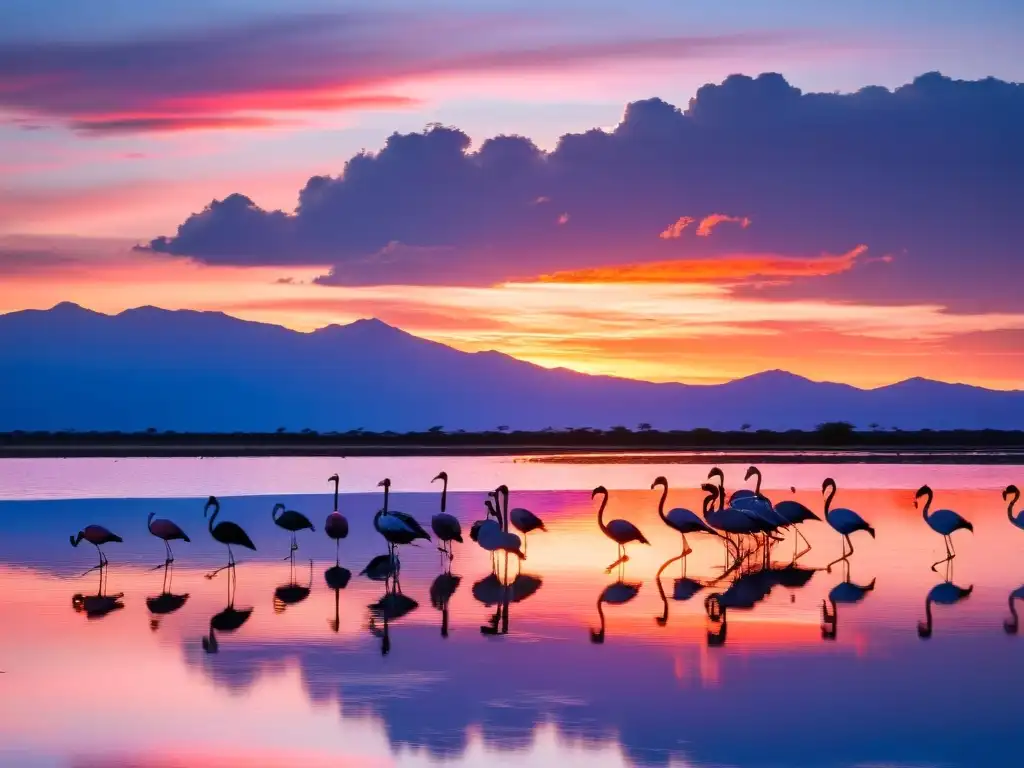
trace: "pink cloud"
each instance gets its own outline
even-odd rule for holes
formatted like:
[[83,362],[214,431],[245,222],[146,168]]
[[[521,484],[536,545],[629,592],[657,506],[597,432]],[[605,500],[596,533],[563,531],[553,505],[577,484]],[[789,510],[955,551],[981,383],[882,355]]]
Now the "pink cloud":
[[730,216],[723,214],[716,213],[705,217],[701,220],[696,231],[697,236],[706,237],[711,235],[715,227],[723,223],[734,223],[739,224],[741,228],[745,229],[750,226],[751,220],[747,217]]
[[682,216],[658,235],[662,239],[675,239],[680,238],[684,230],[695,221],[692,217],[686,216]]

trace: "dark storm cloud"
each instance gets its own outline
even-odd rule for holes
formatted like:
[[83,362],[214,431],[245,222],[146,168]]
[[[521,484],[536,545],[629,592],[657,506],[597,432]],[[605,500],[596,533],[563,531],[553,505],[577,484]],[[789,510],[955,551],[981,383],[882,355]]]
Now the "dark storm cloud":
[[[617,129],[564,135],[553,152],[545,154],[524,137],[491,138],[471,153],[469,136],[454,128],[432,127],[420,134],[391,135],[382,151],[351,157],[338,177],[316,176],[305,183],[295,213],[262,211],[241,194],[215,202],[183,223],[175,235],[151,241],[152,250],[192,256],[213,264],[332,264],[321,283],[475,283],[605,265],[761,253],[812,258],[822,254],[847,254],[863,243],[869,252],[853,269],[786,285],[762,284],[759,291],[866,297],[881,301],[928,300],[977,308],[1014,304],[1024,268],[1019,248],[1024,189],[1024,87],[992,79],[967,83],[928,73],[893,91],[873,86],[849,95],[802,93],[777,74],[729,77],[722,84],[702,86],[684,111],[655,98],[631,103]],[[700,224],[719,215],[718,226]]]

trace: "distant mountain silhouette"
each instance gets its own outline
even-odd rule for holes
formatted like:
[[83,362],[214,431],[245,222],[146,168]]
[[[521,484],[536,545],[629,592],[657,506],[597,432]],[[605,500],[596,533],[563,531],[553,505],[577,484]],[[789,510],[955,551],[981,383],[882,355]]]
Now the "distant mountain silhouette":
[[272,431],[276,429],[411,431],[442,425],[447,430],[484,430],[507,424],[513,429],[629,426],[647,422],[659,429],[734,429],[747,422],[755,429],[807,429],[826,421],[848,421],[863,429],[871,424],[904,429],[1024,428],[1024,391],[1005,392],[915,378],[869,391],[837,383],[819,383],[782,371],[769,371],[719,385],[654,383],[541,368],[497,352],[466,353],[417,337],[374,319],[302,333],[267,324],[240,320],[218,312],[172,311],[143,306],[111,317],[65,302],[45,311],[32,310],[0,315],[0,430],[81,430]]

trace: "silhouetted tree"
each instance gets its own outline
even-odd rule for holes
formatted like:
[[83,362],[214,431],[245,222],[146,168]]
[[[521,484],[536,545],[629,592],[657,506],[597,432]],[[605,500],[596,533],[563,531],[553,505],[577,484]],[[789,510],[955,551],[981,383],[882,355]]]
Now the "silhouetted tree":
[[876,422],[874,423],[869,424],[869,428],[873,431],[877,431],[879,429],[880,425]]
[[816,427],[816,432],[821,436],[828,439],[846,439],[852,436],[855,429],[854,425],[848,422],[840,421],[835,422],[827,422],[820,424]]
[[442,425],[437,425],[429,428],[427,433],[434,434],[443,434],[444,430]]
[[751,424],[749,423],[743,423],[740,428],[742,429],[740,430],[745,432],[750,430],[751,428]]
[[641,422],[643,423],[639,423],[637,429],[642,432],[647,432],[652,431],[653,428],[651,424],[646,422]]
[[286,427],[282,426],[277,428],[276,433],[278,434],[282,434],[286,432],[287,431]]
[[504,433],[509,431],[509,426],[507,425],[500,425],[497,427],[497,431],[500,432]]

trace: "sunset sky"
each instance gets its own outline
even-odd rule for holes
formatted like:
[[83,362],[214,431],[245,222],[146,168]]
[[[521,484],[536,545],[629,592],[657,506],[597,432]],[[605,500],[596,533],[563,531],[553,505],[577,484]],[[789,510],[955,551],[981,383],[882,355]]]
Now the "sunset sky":
[[302,330],[374,316],[410,332],[466,350],[497,349],[537,364],[661,381],[716,382],[778,367],[813,378],[875,386],[914,376],[1016,389],[1024,377],[1024,263],[1020,247],[1024,202],[1024,60],[1018,52],[1024,5],[1010,0],[811,1],[709,0],[576,1],[228,0],[81,3],[76,0],[9,0],[0,6],[0,313],[72,301],[109,314],[140,305],[213,310]]

